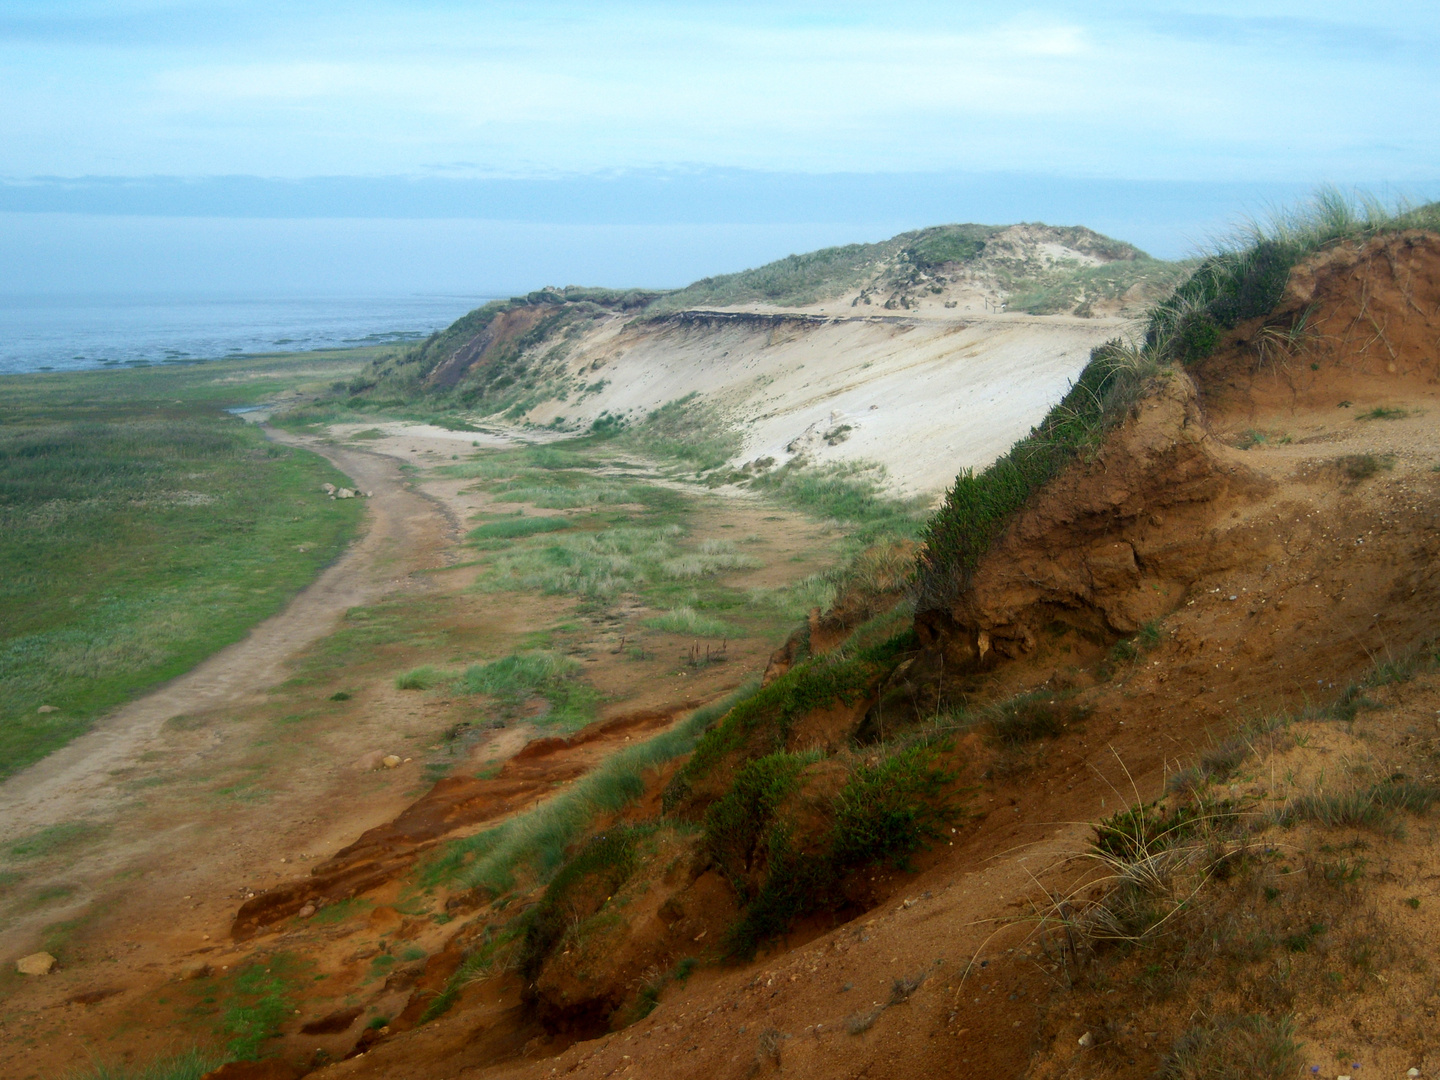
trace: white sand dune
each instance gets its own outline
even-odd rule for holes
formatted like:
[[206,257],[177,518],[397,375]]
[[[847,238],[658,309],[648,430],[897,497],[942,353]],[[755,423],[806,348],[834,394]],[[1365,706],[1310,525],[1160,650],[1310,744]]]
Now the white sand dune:
[[572,346],[568,366],[579,383],[599,387],[574,400],[539,405],[527,419],[545,425],[562,418],[566,427],[585,427],[604,413],[635,419],[668,402],[696,393],[717,405],[744,434],[744,447],[735,465],[769,457],[780,465],[800,454],[816,465],[859,460],[883,463],[897,492],[936,493],[952,483],[958,469],[983,466],[1005,451],[1059,400],[1098,344],[1132,330],[1125,319],[940,312],[901,316],[831,315],[817,310],[786,312],[752,311],[686,312],[655,323],[633,323],[619,317],[603,320]]

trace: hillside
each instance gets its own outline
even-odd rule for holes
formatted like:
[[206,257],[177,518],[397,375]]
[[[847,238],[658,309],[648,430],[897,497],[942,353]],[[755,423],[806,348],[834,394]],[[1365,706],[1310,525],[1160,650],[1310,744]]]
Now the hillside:
[[[6,850],[29,878],[4,942],[52,941],[62,960],[55,975],[8,980],[0,1069],[36,1078],[96,1060],[141,1064],[195,1046],[162,1075],[193,1080],[224,1058],[240,1060],[212,1078],[810,1077],[1257,1078],[1435,1075],[1436,953],[1440,560],[1440,206],[1388,217],[1324,197],[1316,206],[1207,259],[1124,341],[1101,340],[1051,409],[988,467],[959,473],[932,514],[794,467],[824,498],[786,503],[782,480],[699,484],[695,472],[730,480],[728,433],[684,401],[626,429],[527,444],[507,435],[344,416],[311,443],[377,475],[375,507],[391,521],[370,574],[395,590],[346,613],[337,634],[291,661],[285,678],[222,710],[176,717],[117,775],[139,792],[84,858],[25,839]],[[106,888],[104,911],[43,924],[38,896]],[[714,341],[715,313],[653,319]],[[399,529],[431,520],[407,554]]]
[[[479,902],[456,958],[490,956],[491,974],[462,990],[451,1013],[391,1036],[332,1075],[417,1077],[447,1070],[473,1075],[904,1076],[962,1065],[983,1076],[1286,1076],[1372,1069],[1385,1076],[1440,1067],[1424,1021],[1440,1004],[1430,972],[1435,781],[1437,482],[1435,311],[1440,308],[1440,234],[1400,231],[1328,242],[1292,270],[1264,248],[1199,285],[1183,315],[1214,332],[1155,335],[1144,357],[1096,356],[1098,402],[1089,451],[1069,456],[947,574],[946,516],[932,523],[914,622],[860,577],[772,659],[766,687],[716,721],[689,757],[657,774],[619,819],[604,814],[520,917]],[[522,1015],[529,1026],[507,1052],[498,1035]],[[967,493],[962,481],[946,503],[953,520]],[[517,932],[508,961],[493,948]],[[501,1003],[519,992],[523,1013]]]
[[1131,246],[1082,228],[958,225],[903,234],[883,243],[827,249],[663,294],[578,289],[548,290],[481,308],[423,345],[384,360],[307,415],[332,419],[389,413],[447,415],[447,422],[576,432],[644,427],[657,409],[685,400],[688,428],[724,436],[691,457],[703,469],[750,467],[751,473],[794,463],[812,466],[882,464],[901,491],[936,494],[961,467],[983,466],[1009,446],[1064,391],[1096,344],[1120,335],[1181,278],[1185,266],[1152,260]]

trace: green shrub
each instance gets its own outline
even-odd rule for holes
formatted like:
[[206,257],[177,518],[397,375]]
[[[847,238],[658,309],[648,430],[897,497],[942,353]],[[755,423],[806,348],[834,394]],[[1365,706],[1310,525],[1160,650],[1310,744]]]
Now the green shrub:
[[1016,696],[988,708],[983,713],[994,740],[1003,746],[1015,747],[1043,739],[1057,738],[1070,724],[1083,722],[1090,712],[1090,708],[1077,706],[1069,700],[1069,695],[1052,691],[1037,691]]
[[650,825],[611,826],[603,833],[588,840],[548,884],[538,904],[528,914],[519,951],[519,971],[527,981],[533,981],[554,946],[575,923],[587,917],[625,884],[638,866],[638,843],[654,834],[655,827]]
[[918,745],[887,754],[876,764],[862,763],[854,769],[845,787],[835,800],[832,857],[838,867],[849,868],[888,858],[904,868],[910,855],[961,815],[949,791],[955,775],[937,766],[934,748]]
[[1409,414],[1405,409],[1378,406],[1372,409],[1360,414],[1355,417],[1355,421],[1392,420],[1406,418]]
[[661,803],[668,814],[685,799],[695,782],[716,766],[725,756],[749,746],[751,757],[761,757],[784,748],[792,723],[806,712],[840,701],[850,703],[862,696],[884,672],[890,669],[898,655],[915,647],[914,631],[909,629],[852,657],[838,656],[812,657],[800,663],[730,711],[719,724],[705,735],[688,761],[667,786]]
[[804,767],[820,759],[819,752],[788,753],[781,750],[748,763],[740,769],[725,796],[711,805],[704,818],[704,840],[707,852],[727,873],[743,899],[750,899],[747,875],[759,856],[763,858],[763,840],[781,803],[797,788]]
[[1101,854],[1126,863],[1145,860],[1159,851],[1176,845],[1197,835],[1205,819],[1201,811],[1191,806],[1180,806],[1168,811],[1157,803],[1147,804],[1137,803],[1095,824],[1093,846]]
[[727,950],[736,957],[749,958],[762,942],[786,932],[797,918],[844,902],[839,886],[847,872],[886,858],[903,869],[912,854],[963,813],[950,789],[955,776],[939,767],[935,748],[918,744],[884,753],[878,761],[855,763],[841,792],[828,804],[830,826],[818,843],[798,844],[792,821],[771,815],[796,787],[800,770],[808,763],[805,755],[776,754],[742,768],[730,793],[712,808],[713,817],[707,816],[707,836],[717,835],[716,848],[731,860],[763,861],[764,875],[757,890],[748,879],[732,871],[744,910],[726,934]]

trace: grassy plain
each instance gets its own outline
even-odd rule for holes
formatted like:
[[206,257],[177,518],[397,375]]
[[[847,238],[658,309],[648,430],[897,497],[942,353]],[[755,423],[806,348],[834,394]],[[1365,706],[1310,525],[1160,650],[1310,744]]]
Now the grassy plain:
[[369,360],[369,349],[88,372],[6,376],[0,396],[0,637],[0,778],[27,766],[84,732],[107,710],[184,671],[279,609],[347,545],[363,513],[360,501],[331,501],[318,494],[321,482],[345,483],[344,477],[317,455],[271,444],[255,426],[224,411],[323,387]]

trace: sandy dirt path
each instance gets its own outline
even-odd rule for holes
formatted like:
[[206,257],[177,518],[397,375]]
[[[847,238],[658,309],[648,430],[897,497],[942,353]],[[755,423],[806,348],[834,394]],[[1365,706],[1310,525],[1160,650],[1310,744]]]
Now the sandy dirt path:
[[441,563],[442,551],[455,523],[439,504],[409,488],[394,458],[327,444],[271,430],[272,439],[319,452],[364,490],[371,492],[365,530],[349,549],[280,612],[256,626],[245,638],[219,651],[187,673],[114,712],[84,736],[0,785],[0,842],[82,815],[103,815],[114,809],[120,800],[112,773],[132,764],[161,740],[164,723],[171,717],[238,705],[256,697],[285,678],[285,660],[333,629],[342,613],[400,585],[412,570]]

